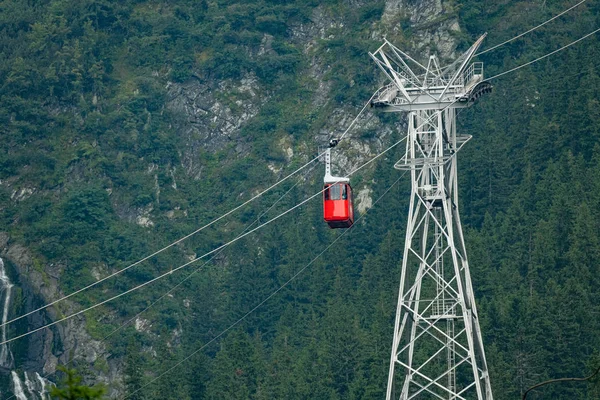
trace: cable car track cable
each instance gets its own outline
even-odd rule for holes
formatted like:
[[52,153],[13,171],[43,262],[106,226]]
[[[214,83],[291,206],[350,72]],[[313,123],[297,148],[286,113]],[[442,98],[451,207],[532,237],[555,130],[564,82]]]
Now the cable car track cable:
[[[89,289],[140,264],[145,261],[184,241],[193,236],[260,197],[285,181],[305,168],[313,162],[319,159],[324,154],[318,154],[317,156],[266,189],[255,196],[205,225],[200,228],[143,258],[78,290],[12,319],[3,323],[0,323],[0,327],[8,325],[39,311],[43,310]],[[539,61],[568,47],[600,31],[598,28],[597,30],[563,47],[537,59],[511,70],[496,75],[486,80],[494,79]],[[343,139],[365,110],[377,92],[377,90],[367,102],[348,127],[341,136],[339,140]],[[485,51],[486,52],[504,45],[517,38],[517,37],[497,45]],[[555,17],[562,15],[587,0],[584,0]],[[532,29],[518,36],[519,37],[533,30]],[[485,52],[481,52],[475,55],[483,54]]]
[[[123,323],[100,340],[99,343],[103,343],[110,337],[122,329],[165,297],[167,296],[174,290],[180,286],[192,276],[198,272],[212,261],[216,257],[226,249],[224,248],[212,255],[212,257],[203,264],[189,274],[178,283],[173,286],[149,305],[134,316]],[[260,221],[260,219],[270,211],[277,204],[293,190],[301,181],[301,178],[266,210],[259,215],[256,220],[246,227],[242,233],[249,229],[253,225]],[[304,178],[310,174],[319,164],[316,164],[308,170]],[[108,353],[106,349],[97,356],[100,357]],[[10,400],[16,397],[15,395],[13,395],[5,400]],[[47,378],[53,374],[49,373],[42,377]],[[68,365],[74,361],[72,357],[67,364]]]
[[550,22],[559,17],[563,15],[582,4],[588,0],[583,0],[567,9],[535,27],[512,38],[494,46],[490,48],[475,54],[474,57],[484,54],[504,45],[509,43],[525,35],[534,31]]
[[[245,206],[262,196],[307,167],[312,163],[320,159],[325,154],[323,152],[280,180],[243,203],[194,231],[169,244],[147,256],[88,285],[58,299],[52,301],[40,307],[0,324],[0,328],[22,319],[28,316],[45,309],[94,287],[105,281],[118,275],[148,260],[174,246],[186,240]],[[367,108],[374,97],[376,91],[365,104],[361,110],[346,129],[338,140],[339,142],[344,138]]]
[[491,77],[485,80],[490,80],[495,79],[499,77],[513,72],[534,63],[542,60],[567,48],[595,34],[596,33],[600,32],[600,27],[592,32],[587,34],[580,38],[560,48],[519,66],[503,72]]
[[[141,288],[162,278],[199,260],[218,251],[278,219],[306,203],[322,193],[323,189],[300,203],[253,229],[197,258],[155,278],[110,298],[33,330],[1,342],[0,345],[6,344],[52,326],[86,312]],[[131,268],[190,237],[258,198],[305,168],[313,162],[319,159],[319,155],[271,186],[240,205],[219,217],[203,227],[142,259],[83,288],[34,310],[1,324],[0,327],[4,326],[47,308],[94,286]],[[520,66],[493,76],[487,80],[495,79],[546,58],[571,46],[600,31],[598,29],[556,50]],[[348,176],[363,168],[405,140],[406,136],[353,171]],[[342,138],[346,135],[370,103],[373,95],[361,110],[343,134]],[[442,111],[448,108],[459,100],[455,100],[443,109]]]
[[[32,334],[60,323],[75,317],[100,306],[144,287],[194,263],[199,260],[217,252],[222,249],[232,244],[280,218],[310,201],[323,193],[325,189],[323,189],[294,206],[274,217],[262,224],[254,228],[218,247],[165,273],[151,279],[143,283],[93,305],[66,316],[37,328],[1,342],[0,346],[31,335]],[[352,175],[373,162],[401,143],[408,137],[404,137],[348,174],[348,176]]]
[[[354,229],[355,224],[350,228],[344,231],[339,235],[324,249],[316,256],[278,288],[249,311],[210,340],[168,369],[135,391],[123,397],[123,400],[132,396],[136,393],[142,390],[173,370],[220,338],[243,321],[278,293],[286,287],[309,267],[347,233]],[[379,198],[374,201],[372,208],[403,178],[408,171],[405,171],[393,184],[389,186],[383,194]],[[368,211],[368,210],[357,218],[356,223],[364,217]]]
[[[89,307],[33,330],[1,342],[0,346],[30,335],[41,330],[55,325],[59,323],[91,310],[127,294],[137,290],[195,262],[198,260],[210,255],[267,225],[311,200],[323,192],[325,189],[322,190],[311,196],[300,203],[282,213],[270,220],[234,239],[180,266],[126,291],[95,304]],[[571,43],[526,64],[494,76],[487,79],[490,80],[515,71],[565,49],[599,31],[599,29]],[[80,292],[96,285],[102,281],[101,280],[80,290],[37,309],[20,316],[0,325],[0,327],[21,319],[33,313],[44,309]],[[320,157],[319,155],[283,179],[238,207],[239,208],[271,189],[301,170]],[[347,175],[349,176],[366,166],[405,140],[406,136]],[[374,94],[352,122],[342,137],[346,134],[364,111],[375,94]],[[125,268],[102,279],[105,280],[125,270]],[[458,101],[458,98],[441,110],[445,110]],[[417,129],[427,124],[431,116],[417,128]]]

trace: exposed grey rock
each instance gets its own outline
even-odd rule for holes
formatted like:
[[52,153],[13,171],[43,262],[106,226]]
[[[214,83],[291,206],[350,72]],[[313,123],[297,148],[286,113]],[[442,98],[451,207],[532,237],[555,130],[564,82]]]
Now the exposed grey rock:
[[14,190],[13,191],[11,195],[11,199],[15,201],[22,201],[27,199],[31,197],[36,190],[35,188],[29,188],[25,187],[20,189]]
[[9,247],[6,255],[9,260],[16,265],[18,269],[20,274],[28,274],[32,263],[32,259],[27,249],[19,244],[17,243]]
[[[40,371],[45,375],[54,373],[58,364],[65,364],[70,361],[92,363],[102,354],[106,353],[104,344],[92,338],[86,331],[84,318],[80,317],[66,321],[51,328],[34,333],[27,338],[27,353],[26,358],[21,367],[29,371]],[[28,249],[17,242],[10,245],[10,238],[5,234],[0,234],[0,246],[2,256],[9,260],[16,270],[19,286],[23,293],[23,306],[22,313],[38,308],[41,302],[45,304],[64,296],[59,289],[58,282],[65,266],[60,264],[52,264],[42,268],[34,266],[33,259]],[[61,316],[53,307],[27,316],[27,326],[36,327],[45,325],[51,320],[57,320]],[[65,299],[59,306],[62,313],[71,313],[78,310],[78,305]],[[109,382],[109,378],[97,371],[96,378]]]
[[4,232],[0,232],[0,252],[3,252],[6,248],[8,244],[9,240],[9,237],[8,233]]
[[388,33],[396,35],[402,35],[404,29],[411,29],[414,55],[417,60],[426,59],[430,52],[435,52],[441,59],[448,58],[453,58],[457,43],[454,35],[460,31],[456,13],[451,2],[442,0],[422,0],[418,1],[404,0],[387,0],[382,18],[384,32],[376,31],[372,34],[374,38],[379,38]]
[[262,41],[257,54],[258,56],[271,54],[273,53],[272,44],[274,38],[273,36],[268,34],[264,34]]
[[108,268],[106,264],[100,264],[93,267],[92,268],[91,273],[92,275],[97,281],[101,279],[109,274]]
[[355,197],[357,203],[356,208],[359,213],[363,214],[367,210],[372,207],[373,201],[371,196],[372,190],[366,186],[356,192],[357,193]]
[[153,210],[153,207],[154,206],[150,205],[146,207],[141,209],[140,208],[138,215],[136,215],[135,221],[139,226],[146,227],[152,227],[154,226],[154,222],[150,219],[150,215]]
[[[182,156],[182,165],[187,175],[197,179],[201,178],[202,166],[197,159],[197,155],[200,150],[214,152],[223,149],[232,143],[237,152],[243,152],[246,148],[240,143],[239,136],[240,129],[257,114],[265,100],[260,94],[260,89],[256,78],[250,75],[238,81],[226,80],[210,86],[197,79],[192,79],[184,83],[168,83],[168,95],[167,108],[179,116],[176,131],[185,144]],[[265,47],[270,42],[265,38]]]
[[136,331],[141,332],[148,332],[152,325],[150,321],[146,319],[138,317],[136,317],[134,321],[134,327]]

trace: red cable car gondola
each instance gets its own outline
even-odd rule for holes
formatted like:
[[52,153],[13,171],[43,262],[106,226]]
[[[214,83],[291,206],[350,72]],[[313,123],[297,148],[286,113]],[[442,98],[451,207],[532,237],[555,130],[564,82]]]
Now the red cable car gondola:
[[335,177],[331,175],[330,160],[330,149],[338,143],[335,139],[330,142],[330,147],[326,150],[325,157],[326,170],[324,180],[323,200],[324,208],[324,219],[332,229],[339,228],[348,228],[352,226],[354,219],[352,197],[352,189],[349,183],[349,178]]
[[352,198],[352,190],[349,183],[325,183],[323,192],[324,206],[324,219],[331,228],[347,228],[351,227],[354,221]]

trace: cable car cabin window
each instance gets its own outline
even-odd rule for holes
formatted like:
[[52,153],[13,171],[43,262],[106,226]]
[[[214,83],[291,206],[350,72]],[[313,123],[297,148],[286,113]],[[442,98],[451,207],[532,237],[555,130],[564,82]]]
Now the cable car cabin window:
[[327,189],[325,199],[328,200],[340,200],[341,198],[341,189],[339,184],[329,185],[328,191]]
[[347,185],[341,185],[342,187],[342,200],[347,200],[348,196],[347,195]]
[[326,185],[324,192],[324,200],[329,200],[330,198],[330,193],[329,195],[330,189],[330,185]]

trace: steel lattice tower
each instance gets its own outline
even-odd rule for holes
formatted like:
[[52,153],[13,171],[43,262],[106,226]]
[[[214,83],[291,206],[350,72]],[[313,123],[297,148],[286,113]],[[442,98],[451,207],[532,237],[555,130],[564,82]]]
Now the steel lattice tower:
[[485,36],[476,41],[470,49],[449,66],[440,68],[437,56],[430,56],[427,66],[422,65],[387,41],[371,56],[392,82],[380,89],[373,98],[372,106],[390,112],[408,111],[408,133],[405,156],[394,165],[396,169],[411,171],[411,193],[387,390],[387,399],[493,399],[488,371],[471,280],[458,207],[457,174],[457,153],[471,137],[456,135],[456,109],[471,106],[479,96],[491,90],[491,85],[483,79],[483,63],[469,63]]

